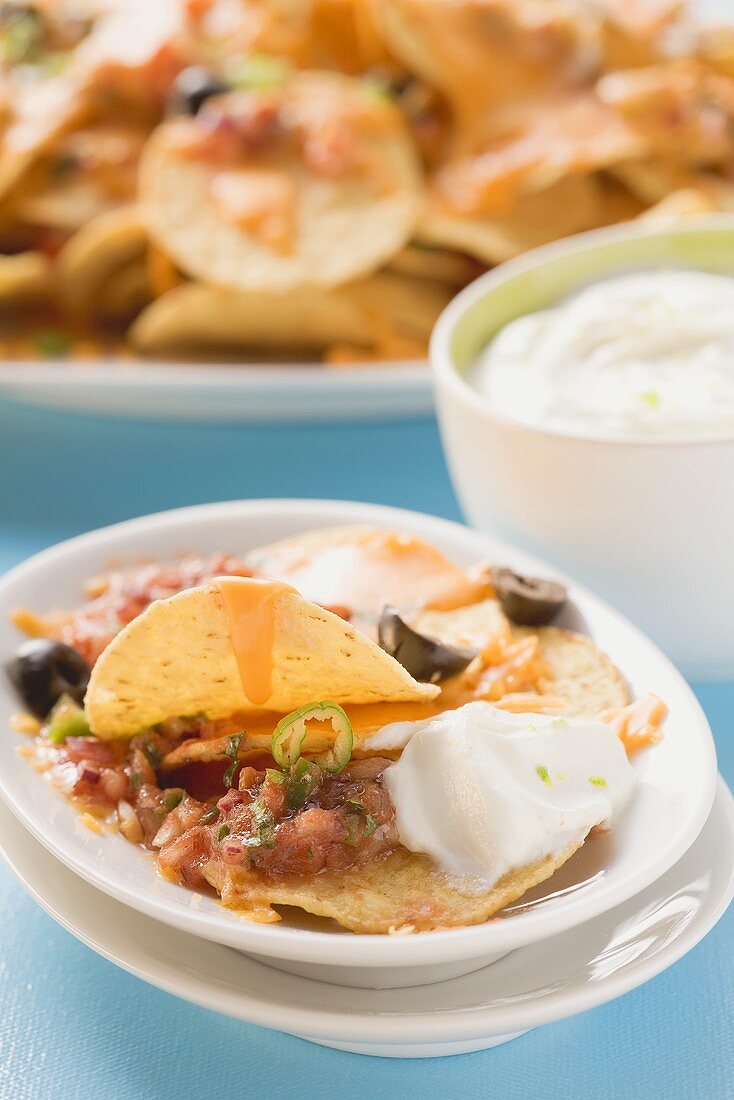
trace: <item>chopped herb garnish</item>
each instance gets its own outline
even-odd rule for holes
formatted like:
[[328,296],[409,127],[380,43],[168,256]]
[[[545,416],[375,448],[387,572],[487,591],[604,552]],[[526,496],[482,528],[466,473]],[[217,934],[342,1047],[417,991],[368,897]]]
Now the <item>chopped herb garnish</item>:
[[286,801],[288,808],[294,810],[301,809],[306,803],[318,786],[321,779],[321,771],[316,764],[303,758],[299,758],[295,765],[290,769],[286,777],[287,782]]
[[48,358],[60,358],[67,354],[70,349],[73,342],[72,338],[69,334],[55,330],[46,330],[37,332],[33,336],[33,341],[40,354]]
[[373,75],[361,78],[362,87],[364,92],[371,98],[383,101],[389,101],[394,98],[389,84],[385,81]]
[[72,56],[71,51],[55,51],[41,56],[38,63],[46,76],[58,76],[66,69]]
[[156,744],[150,738],[144,742],[143,750],[146,757],[153,768],[155,768],[159,766],[161,762],[161,754]]
[[38,60],[39,52],[44,36],[44,27],[41,15],[30,7],[26,9],[18,8],[10,8],[10,13],[7,19],[3,19],[4,25],[0,34],[0,58],[7,64],[31,63]]
[[139,790],[142,781],[142,777],[139,771],[132,772],[130,777],[132,786],[135,791]]
[[250,806],[254,818],[257,834],[246,841],[248,847],[274,848],[276,843],[276,828],[272,815],[266,805],[259,799],[255,799]]
[[588,781],[593,785],[601,787],[606,787],[608,786],[607,782],[605,778],[601,776],[591,776]]
[[541,781],[548,786],[552,786],[552,783],[547,767],[543,765],[538,765],[536,768],[536,773]]
[[375,832],[378,827],[378,822],[372,815],[368,813],[365,818],[365,827],[364,834],[365,838],[369,837]]
[[655,391],[645,391],[639,394],[640,401],[650,409],[655,409],[659,407],[661,403],[661,397],[659,393]]
[[346,804],[353,807],[357,810],[364,810],[364,805],[362,801],[358,799],[348,799]]
[[217,820],[220,815],[220,811],[219,807],[215,805],[208,811],[204,814],[200,820],[200,824],[207,825],[212,823]]
[[231,736],[228,740],[227,746],[225,750],[225,754],[232,762],[227,768],[223,776],[223,780],[224,786],[228,789],[233,786],[235,774],[239,763],[238,758],[239,747],[242,740],[245,735],[244,731]]
[[279,87],[286,83],[291,70],[289,65],[280,58],[264,54],[254,54],[247,59],[238,60],[227,68],[226,75],[228,80],[235,88],[247,90],[265,90]]
[[283,784],[286,780],[286,775],[277,769],[267,768],[266,771],[266,775],[269,781],[278,784]]
[[225,823],[220,826],[218,831],[217,838],[219,842],[226,838],[230,833],[230,827]]
[[360,831],[361,819],[358,814],[347,814],[346,820],[347,834],[343,842],[346,846],[356,847],[360,837]]
[[166,791],[164,795],[164,803],[168,810],[174,810],[182,801],[184,797],[184,791],[179,788],[171,788]]

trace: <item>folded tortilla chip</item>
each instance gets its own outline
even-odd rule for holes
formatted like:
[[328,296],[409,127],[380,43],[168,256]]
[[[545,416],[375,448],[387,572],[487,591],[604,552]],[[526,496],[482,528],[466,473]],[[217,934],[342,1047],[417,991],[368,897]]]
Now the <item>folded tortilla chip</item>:
[[205,877],[220,894],[225,907],[250,912],[258,922],[278,919],[272,905],[296,906],[312,914],[333,919],[354,933],[387,933],[402,930],[419,932],[481,923],[550,876],[570,858],[583,842],[584,837],[554,855],[509,872],[486,893],[471,892],[476,883],[464,883],[443,874],[427,856],[400,848],[382,860],[341,872],[326,872],[310,877],[263,876],[251,871],[235,869],[220,861],[211,861],[204,870]]
[[[184,591],[168,599],[155,602],[118,634],[103,652],[93,669],[84,704],[91,730],[102,739],[130,737],[165,720],[199,714],[213,720],[265,711],[283,713],[323,697],[342,704],[430,700],[440,693],[436,686],[417,683],[398,662],[339,617],[305,600],[296,592],[287,588],[271,598],[269,620],[260,622],[260,632],[248,640],[250,659],[260,667],[264,659],[269,674],[265,694],[254,702],[246,692],[232,639],[234,625],[220,590],[215,584]],[[243,578],[228,578],[228,585],[251,586],[259,583]],[[270,645],[270,657],[263,656],[262,647]]]
[[597,182],[590,176],[569,176],[544,189],[522,195],[505,216],[495,217],[466,216],[450,210],[434,195],[428,195],[416,235],[421,241],[436,246],[459,249],[486,263],[495,264],[514,257],[523,252],[554,240],[603,224],[605,207]]
[[0,256],[0,304],[37,300],[49,294],[51,287],[51,262],[42,252],[28,251],[11,255]]
[[132,204],[104,213],[90,222],[71,237],[58,255],[58,271],[61,292],[66,300],[75,308],[82,311],[94,307],[100,286],[130,264],[143,258],[147,240],[147,235],[138,208]]
[[427,339],[436,319],[451,297],[447,287],[426,280],[418,281],[383,272],[340,288],[301,286],[288,292],[232,290],[198,282],[185,283],[160,296],[140,315],[128,333],[131,341],[138,350],[159,355],[179,351],[237,348],[320,350],[337,343],[372,348],[385,330]]

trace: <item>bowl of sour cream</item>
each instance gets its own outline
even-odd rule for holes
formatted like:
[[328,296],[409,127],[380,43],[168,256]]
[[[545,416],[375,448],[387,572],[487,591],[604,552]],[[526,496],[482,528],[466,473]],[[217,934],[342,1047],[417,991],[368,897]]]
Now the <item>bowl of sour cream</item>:
[[730,564],[734,535],[734,217],[721,215],[668,227],[623,226],[587,233],[537,250],[489,272],[457,296],[438,322],[431,347],[441,433],[453,481],[468,520],[480,529],[523,543],[596,589],[642,627],[689,675],[712,679],[734,676],[734,572]]

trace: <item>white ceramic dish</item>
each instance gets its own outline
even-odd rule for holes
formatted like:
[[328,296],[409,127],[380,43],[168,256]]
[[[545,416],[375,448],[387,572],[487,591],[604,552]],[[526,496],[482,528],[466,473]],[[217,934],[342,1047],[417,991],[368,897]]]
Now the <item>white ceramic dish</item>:
[[[215,902],[158,878],[147,855],[117,835],[100,836],[86,829],[70,806],[14,750],[20,735],[0,737],[0,794],[32,833],[68,867],[110,896],[173,927],[256,954],[292,971],[344,984],[395,986],[442,980],[475,969],[504,953],[587,921],[637,893],[667,871],[695,840],[707,817],[714,795],[716,768],[713,743],[707,721],[688,686],[655,647],[622,618],[591,595],[571,585],[577,625],[588,631],[626,674],[636,695],[650,689],[665,698],[671,710],[663,742],[634,762],[639,782],[634,800],[615,830],[586,844],[579,855],[539,890],[544,903],[523,905],[509,918],[470,928],[399,937],[349,935],[282,922],[278,925],[252,925]],[[111,561],[132,561],[144,557],[164,558],[182,550],[239,552],[297,531],[342,523],[371,523],[415,532],[436,544],[458,562],[468,564],[487,556],[530,572],[549,572],[544,565],[463,527],[427,516],[377,506],[334,502],[252,501],[203,506],[163,513],[111,527],[65,542],[28,560],[0,580],[0,661],[13,653],[19,638],[7,621],[7,611],[18,604],[40,609],[77,603],[83,581]],[[7,682],[0,683],[0,724],[6,728],[19,703]]]
[[288,1032],[311,1041],[359,1053],[395,1057],[433,1057],[482,1049],[500,1044],[526,1030],[601,1005],[647,981],[690,951],[723,915],[734,893],[734,800],[721,780],[712,813],[698,839],[674,868],[639,895],[581,927],[512,954],[487,969],[424,989],[376,991],[340,988],[273,971],[246,956],[177,931],[125,909],[82,882],[40,846],[0,802],[0,852],[30,895],[60,924],[107,959],[149,983],[196,1004],[251,1023]]
[[607,440],[544,430],[496,415],[489,400],[479,395],[462,377],[478,353],[504,324],[516,317],[554,303],[577,288],[624,269],[684,266],[734,274],[734,217],[723,215],[662,228],[631,225],[587,233],[532,252],[483,276],[454,299],[436,326],[432,346],[438,412],[449,468],[465,514],[474,526],[536,550],[599,592],[638,624],[692,677],[730,679],[734,674],[734,573],[730,565],[730,548],[734,541],[734,510],[726,506],[734,479],[734,440],[672,442]]
[[225,420],[238,422],[393,418],[428,414],[433,407],[430,372],[427,363],[387,363],[345,368],[328,368],[314,364],[272,365],[173,364],[92,362],[18,363],[0,364],[0,393],[26,403],[95,414],[136,416],[203,421]]

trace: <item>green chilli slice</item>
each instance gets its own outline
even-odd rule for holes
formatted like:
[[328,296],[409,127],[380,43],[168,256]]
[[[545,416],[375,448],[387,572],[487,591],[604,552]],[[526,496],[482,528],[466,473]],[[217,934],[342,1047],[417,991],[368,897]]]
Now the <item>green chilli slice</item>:
[[325,771],[335,775],[342,770],[350,760],[353,747],[353,733],[351,724],[343,708],[331,701],[320,701],[304,705],[284,717],[277,725],[272,738],[271,750],[276,763],[282,768],[290,768],[298,762],[305,739],[308,721],[329,721],[336,734],[334,744],[325,752],[313,758],[314,762]]

